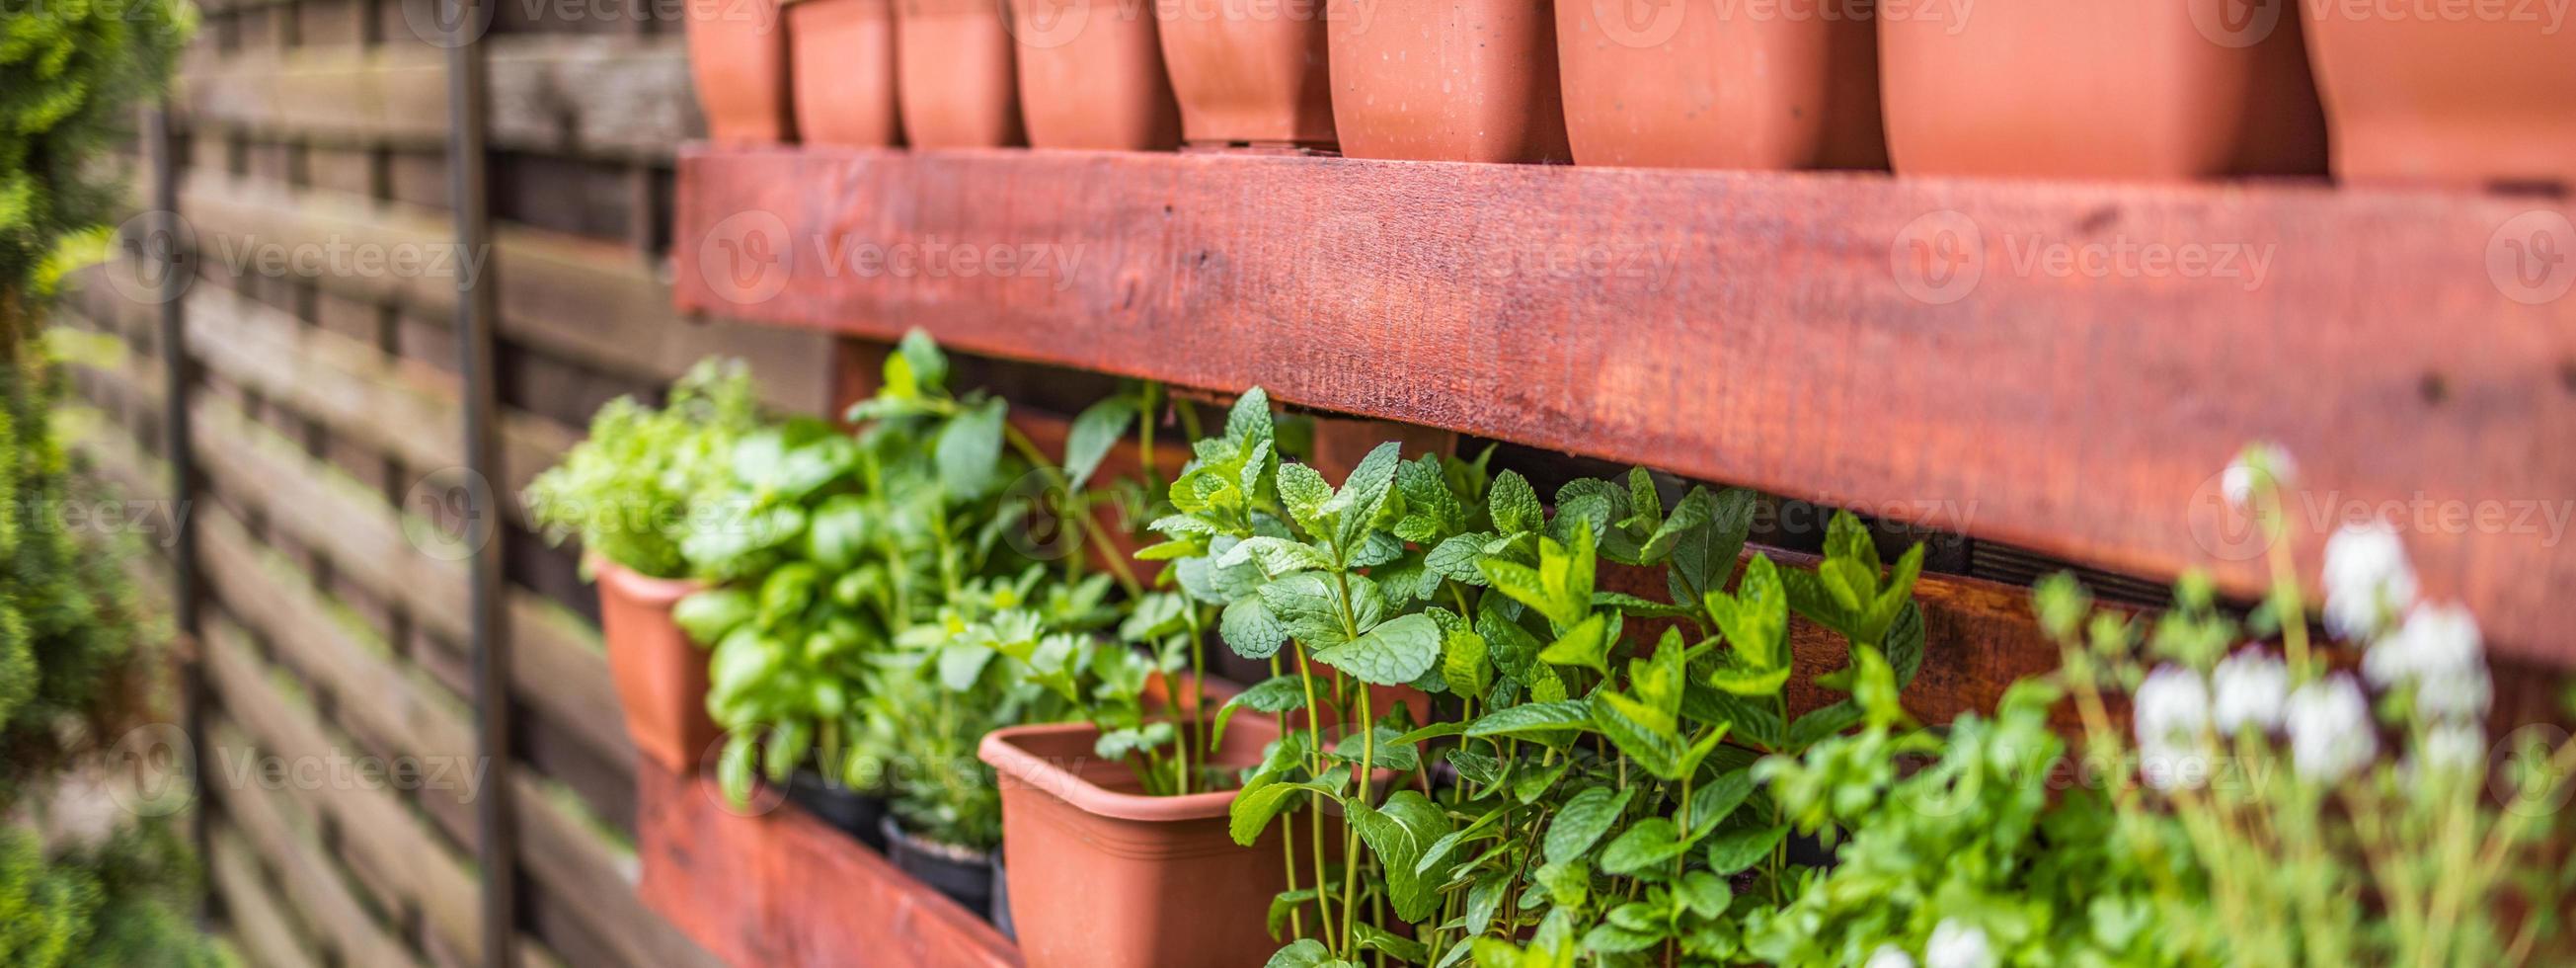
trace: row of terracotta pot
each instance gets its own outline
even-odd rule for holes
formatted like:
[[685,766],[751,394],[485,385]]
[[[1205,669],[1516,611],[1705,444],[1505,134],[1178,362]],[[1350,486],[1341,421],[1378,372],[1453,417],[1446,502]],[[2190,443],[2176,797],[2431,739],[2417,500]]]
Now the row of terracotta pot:
[[949,147],[1008,146],[1151,150],[1181,143],[1335,148],[1353,157],[1757,169],[1893,167],[1904,173],[2169,178],[2322,172],[2330,118],[2338,173],[2357,178],[2471,181],[2576,181],[2576,35],[2515,17],[2441,18],[2292,0],[1987,0],[1815,0],[1758,4],[1643,0],[783,0],[747,0],[691,0],[691,47],[712,136],[720,141]]

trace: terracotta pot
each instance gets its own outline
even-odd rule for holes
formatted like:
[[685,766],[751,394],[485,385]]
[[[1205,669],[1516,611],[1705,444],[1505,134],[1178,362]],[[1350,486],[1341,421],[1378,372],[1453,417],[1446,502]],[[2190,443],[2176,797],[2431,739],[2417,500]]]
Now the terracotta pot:
[[994,899],[994,863],[990,854],[939,843],[916,836],[904,830],[892,815],[882,818],[881,826],[887,846],[885,855],[893,866],[988,921],[992,919]]
[[746,145],[794,141],[795,129],[789,95],[789,49],[778,0],[687,0],[686,41],[693,80],[711,141]]
[[[1896,172],[1910,174],[2179,179],[2239,174],[2303,174],[2323,171],[2324,129],[2295,16],[2281,16],[2273,30],[2229,32],[2246,0],[2185,0],[2175,3],[2122,0],[1983,0],[1961,21],[1947,0],[1884,0],[1879,9],[1882,87],[1888,148]],[[2290,0],[2260,0],[2274,13]]]
[[1164,66],[1155,20],[1138,0],[1012,0],[1019,91],[1031,146],[1041,148],[1148,151],[1176,148],[1180,138],[1180,115]]
[[896,63],[900,112],[907,140],[914,146],[928,148],[1002,147],[1023,144],[1023,123],[1016,91],[1013,43],[1002,0],[898,0]]
[[1344,155],[1362,158],[1495,162],[1570,161],[1563,115],[1551,0],[1330,0],[1328,23],[1332,99],[1336,128]]
[[708,657],[672,620],[672,607],[680,600],[704,587],[699,582],[652,578],[602,558],[592,559],[601,601],[601,622],[609,666],[629,733],[639,751],[668,770],[686,775],[696,773],[701,757],[716,744],[720,734],[707,713]]
[[797,130],[804,143],[866,147],[891,146],[902,140],[896,101],[893,0],[802,0],[787,7],[793,70],[793,93]]
[[1162,52],[1179,106],[1186,140],[1194,145],[1288,147],[1329,150],[1337,146],[1332,110],[1325,0],[1160,0],[1156,7]]
[[[1043,724],[998,730],[984,738],[978,755],[996,769],[1001,786],[1007,871],[1018,941],[1032,968],[1155,966],[1238,966],[1251,953],[1276,949],[1265,924],[1269,900],[1286,886],[1277,824],[1252,848],[1235,845],[1227,826],[1233,791],[1166,797],[1145,796],[1126,764],[1102,760],[1092,752],[1099,731],[1088,724]],[[1216,761],[1225,766],[1250,766],[1277,732],[1267,717],[1240,715],[1231,723]]]
[[2305,5],[2305,28],[2332,134],[2334,174],[2349,180],[2425,182],[2473,185],[2550,183],[2576,189],[2576,26],[2554,29],[2544,6],[2501,7],[2499,17],[2439,17],[2422,7],[2396,8],[2413,15],[2392,17],[2387,9],[2323,2]]
[[1876,31],[1865,5],[1852,16],[1784,15],[1798,7],[1711,3],[1704,0],[1558,0],[1556,13],[1568,132],[1574,159],[1584,165],[1743,169],[1884,168],[1887,156],[1880,122]]

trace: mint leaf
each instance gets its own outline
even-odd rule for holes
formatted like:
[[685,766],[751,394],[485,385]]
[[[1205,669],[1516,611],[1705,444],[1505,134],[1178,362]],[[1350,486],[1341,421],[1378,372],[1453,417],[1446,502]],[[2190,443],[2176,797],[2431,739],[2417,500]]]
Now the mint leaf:
[[1275,656],[1288,640],[1288,630],[1275,618],[1261,597],[1253,596],[1234,601],[1225,608],[1220,621],[1221,636],[1236,653],[1248,659],[1263,660]]
[[1613,827],[1633,798],[1634,790],[1595,786],[1585,789],[1566,802],[1548,828],[1544,842],[1544,856],[1550,863],[1567,863],[1578,860]]
[[1719,833],[1710,840],[1706,855],[1710,870],[1720,876],[1732,875],[1751,867],[1772,852],[1789,831],[1786,826],[1740,828]]
[[1421,793],[1410,789],[1394,793],[1382,808],[1372,808],[1364,803],[1347,803],[1347,821],[1378,857],[1384,868],[1391,903],[1400,919],[1419,922],[1430,916],[1439,901],[1438,887],[1448,880],[1445,868],[1425,874],[1416,869],[1431,845],[1453,829],[1445,812]]
[[1442,634],[1436,622],[1426,615],[1413,614],[1378,624],[1356,639],[1318,651],[1314,659],[1375,685],[1406,685],[1422,677],[1441,658]]
[[940,433],[934,450],[941,485],[954,497],[968,499],[981,497],[998,486],[998,469],[1004,441],[1005,404],[997,399],[969,410],[951,420]]
[[1137,417],[1137,407],[1133,398],[1114,397],[1099,402],[1086,409],[1075,418],[1067,434],[1063,469],[1073,490],[1082,489],[1114,446],[1125,434]]
[[1524,478],[1516,472],[1504,471],[1496,476],[1489,492],[1489,511],[1496,530],[1506,536],[1518,533],[1539,531],[1544,525],[1544,511],[1534,490]]
[[1601,858],[1601,870],[1616,875],[1634,875],[1670,862],[1690,846],[1679,838],[1677,829],[1669,818],[1657,816],[1641,820],[1624,832],[1603,851]]

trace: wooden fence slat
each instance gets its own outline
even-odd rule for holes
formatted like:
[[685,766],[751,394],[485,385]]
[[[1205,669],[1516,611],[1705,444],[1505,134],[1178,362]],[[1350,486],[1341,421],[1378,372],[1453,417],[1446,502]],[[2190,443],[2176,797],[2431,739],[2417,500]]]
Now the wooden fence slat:
[[[449,118],[441,48],[407,44],[382,46],[326,45],[247,54],[189,68],[176,81],[174,121],[202,137],[235,132],[267,139],[428,151],[441,147]],[[683,40],[678,36],[584,36],[546,34],[488,37],[491,76],[492,144],[498,148],[605,161],[668,162],[676,146],[704,128],[690,82]]]
[[254,853],[235,830],[219,827],[209,839],[212,855],[207,860],[215,889],[226,898],[225,911],[238,941],[255,963],[265,968],[321,968],[321,963],[306,950],[302,934],[285,913],[282,905],[263,881]]
[[[227,818],[248,836],[249,843],[278,867],[288,898],[323,935],[330,953],[343,965],[392,968],[420,963],[411,950],[387,930],[353,891],[319,845],[297,830],[286,814],[290,808],[283,794],[261,789],[255,784],[240,785],[220,783],[208,785],[219,792]],[[211,725],[210,735],[216,748],[241,749],[251,745],[238,727],[222,721]]]

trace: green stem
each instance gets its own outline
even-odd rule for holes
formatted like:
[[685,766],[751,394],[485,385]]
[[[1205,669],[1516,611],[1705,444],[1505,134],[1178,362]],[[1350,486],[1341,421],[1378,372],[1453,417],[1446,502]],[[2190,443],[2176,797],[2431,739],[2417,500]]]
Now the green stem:
[[[1313,676],[1302,644],[1291,643],[1296,655],[1300,680],[1309,717],[1310,755],[1310,772],[1318,782],[1328,774],[1324,761],[1321,727],[1323,712],[1315,693]],[[1331,906],[1324,893],[1328,884],[1322,811],[1318,806],[1310,806],[1307,811],[1313,840],[1312,856],[1318,896],[1319,933],[1327,942],[1332,937]]]

